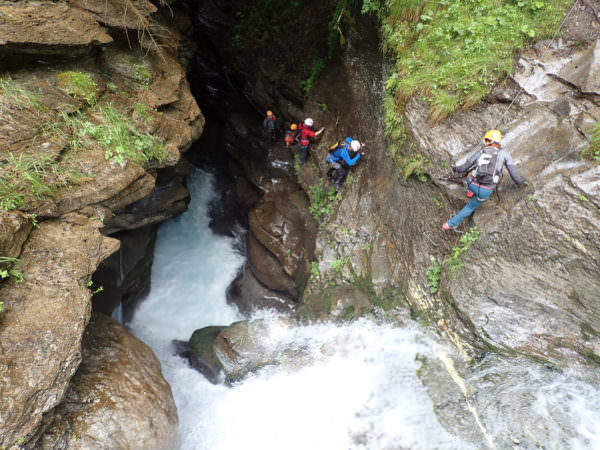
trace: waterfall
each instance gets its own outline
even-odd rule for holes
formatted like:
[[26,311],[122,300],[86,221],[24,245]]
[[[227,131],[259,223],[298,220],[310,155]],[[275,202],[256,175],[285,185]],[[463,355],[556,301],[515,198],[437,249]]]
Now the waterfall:
[[192,200],[188,212],[160,226],[156,244],[150,295],[138,308],[129,326],[134,333],[151,346],[161,361],[164,376],[171,385],[178,410],[183,449],[229,450],[234,449],[379,449],[560,448],[600,449],[600,377],[593,371],[556,371],[522,358],[505,359],[493,354],[472,366],[464,366],[452,347],[436,339],[410,320],[402,326],[365,319],[343,324],[325,323],[295,326],[280,320],[274,312],[262,315],[269,329],[263,339],[281,349],[275,364],[266,366],[230,387],[212,384],[174,353],[171,340],[187,340],[195,329],[210,325],[227,325],[242,318],[235,308],[226,304],[225,290],[245,259],[236,250],[235,239],[214,235],[209,228],[208,207],[216,195],[213,174],[195,168],[188,179]]

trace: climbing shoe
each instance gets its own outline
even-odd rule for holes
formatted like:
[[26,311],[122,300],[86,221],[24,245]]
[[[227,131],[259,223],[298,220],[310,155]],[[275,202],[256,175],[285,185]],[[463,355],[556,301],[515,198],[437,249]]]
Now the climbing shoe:
[[468,198],[472,198],[474,195],[474,193],[470,191],[467,191],[467,194],[466,194]]
[[456,227],[451,227],[448,223],[447,221],[446,223],[444,223],[442,227],[443,229],[443,230],[447,231],[456,229]]

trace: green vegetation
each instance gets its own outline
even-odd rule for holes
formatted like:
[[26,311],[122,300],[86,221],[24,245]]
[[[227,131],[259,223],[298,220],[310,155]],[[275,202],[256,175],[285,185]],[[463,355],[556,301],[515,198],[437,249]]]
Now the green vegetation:
[[68,177],[60,169],[55,161],[48,156],[43,154],[27,157],[23,155],[16,157],[10,152],[3,162],[3,166],[0,170],[0,208],[7,210],[17,209],[25,205],[26,199],[31,198],[40,199],[54,197],[58,188],[68,185]]
[[316,81],[321,72],[325,69],[326,65],[322,59],[314,59],[310,74],[307,79],[301,81],[301,85],[307,97],[309,96]]
[[349,263],[349,257],[347,256],[342,258],[334,260],[331,264],[330,267],[335,270],[336,273],[341,273],[342,268]]
[[66,90],[72,96],[77,99],[83,100],[90,106],[94,106],[98,99],[98,90],[96,84],[89,73],[70,71],[66,71],[58,74],[56,77],[58,84]]
[[314,261],[312,262],[311,263],[310,273],[310,277],[311,279],[315,279],[319,278],[320,274],[318,262]]
[[396,57],[395,69],[387,85],[388,94],[396,98],[395,107],[402,107],[401,102],[414,94],[420,94],[430,105],[430,117],[433,121],[441,120],[458,107],[471,107],[480,101],[500,78],[512,72],[514,51],[525,46],[535,37],[542,39],[552,37],[571,2],[560,0],[477,0],[466,2],[454,0],[443,0],[436,2],[413,0],[368,0],[363,2],[363,12],[376,11],[382,21],[383,43],[384,50]]
[[83,140],[88,136],[94,139],[105,149],[105,159],[110,159],[123,166],[127,160],[140,164],[147,164],[153,160],[161,162],[167,157],[167,151],[159,139],[147,133],[141,133],[136,130],[130,120],[109,104],[103,107],[97,107],[102,119],[102,124],[96,125],[83,119],[72,122],[75,128],[77,137]]
[[447,267],[450,274],[455,274],[457,270],[464,268],[464,263],[462,260],[462,255],[469,250],[473,243],[477,241],[480,235],[478,228],[475,225],[462,235],[459,241],[460,245],[453,248],[451,254],[446,258],[444,262]]
[[584,157],[600,163],[600,122],[597,122],[592,129],[592,133],[589,146],[580,154]]
[[138,83],[141,90],[148,90],[151,78],[151,76],[148,70],[145,65],[141,64],[133,64],[133,73],[134,77]]
[[415,176],[419,181],[423,182],[427,182],[428,178],[425,173],[425,169],[429,161],[421,155],[411,158],[400,158],[398,163],[401,171],[402,171],[403,179],[406,180],[411,176]]
[[442,208],[443,206],[442,199],[442,195],[440,192],[437,196],[433,196],[431,199],[434,204],[439,208]]
[[12,105],[13,105],[20,109],[26,108],[39,109],[41,108],[40,96],[11,78],[10,75],[6,75],[0,78],[0,112],[4,111]]
[[338,199],[338,195],[332,186],[327,193],[324,189],[322,180],[321,179],[319,185],[313,185],[308,187],[311,195],[311,203],[309,207],[309,211],[313,218],[318,221],[324,216],[330,213],[334,203]]
[[441,266],[432,255],[430,258],[431,264],[426,269],[427,284],[431,293],[434,294],[438,291],[440,280],[441,270]]
[[0,257],[0,281],[7,280],[12,280],[16,282],[23,282],[23,275],[16,267],[20,261],[19,259],[10,257]]

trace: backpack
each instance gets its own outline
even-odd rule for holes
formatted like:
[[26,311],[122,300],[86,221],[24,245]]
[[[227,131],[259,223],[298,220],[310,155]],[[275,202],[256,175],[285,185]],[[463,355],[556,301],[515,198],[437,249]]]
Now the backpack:
[[285,134],[284,140],[288,148],[292,145],[297,144],[298,142],[299,135],[298,130],[287,130]]
[[342,140],[344,141],[338,141],[331,146],[329,147],[328,152],[329,159],[330,159],[334,162],[336,162],[342,159],[341,153],[342,154],[342,149],[347,149],[348,145],[347,140]]
[[499,150],[492,146],[483,148],[480,155],[475,164],[473,175],[479,183],[488,185],[495,184],[497,181],[496,166]]

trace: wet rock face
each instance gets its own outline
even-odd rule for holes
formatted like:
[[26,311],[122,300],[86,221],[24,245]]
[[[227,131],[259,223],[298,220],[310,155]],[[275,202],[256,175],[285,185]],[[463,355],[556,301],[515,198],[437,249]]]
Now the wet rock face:
[[149,347],[126,331],[118,322],[102,314],[94,313],[83,338],[82,362],[71,382],[64,401],[50,416],[51,420],[46,431],[38,442],[36,447],[47,449],[92,448],[101,443],[103,448],[138,449],[175,449],[178,445],[178,421],[176,408],[169,386],[162,376],[159,362]]

